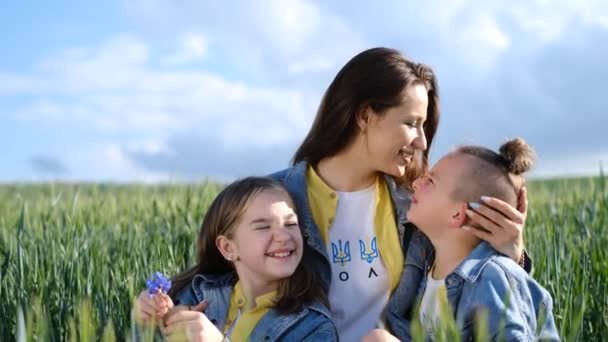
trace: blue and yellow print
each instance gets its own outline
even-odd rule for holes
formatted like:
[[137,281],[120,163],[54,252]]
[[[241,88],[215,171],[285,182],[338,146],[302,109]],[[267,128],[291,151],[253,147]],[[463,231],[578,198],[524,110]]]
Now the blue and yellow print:
[[344,243],[344,247],[342,244],[342,240],[338,240],[338,245],[331,241],[332,251],[332,255],[333,263],[337,263],[343,266],[347,263],[351,261],[350,244],[348,241]]
[[359,240],[360,252],[361,260],[365,260],[366,261],[370,264],[372,263],[374,259],[378,258],[379,256],[377,245],[377,240],[375,236],[371,241],[371,244],[368,237],[367,242],[367,243],[362,240]]

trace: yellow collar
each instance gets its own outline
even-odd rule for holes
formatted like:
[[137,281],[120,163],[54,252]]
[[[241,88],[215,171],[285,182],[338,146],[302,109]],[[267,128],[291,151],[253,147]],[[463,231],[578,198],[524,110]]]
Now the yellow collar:
[[255,301],[249,301],[246,297],[242,288],[240,281],[236,281],[238,282],[234,286],[234,292],[235,304],[238,309],[242,311],[247,308],[248,303],[252,303],[255,302],[255,308],[268,307],[272,307],[277,295],[277,291],[275,290],[259,296],[255,298]]
[[[404,269],[404,258],[398,232],[395,216],[395,212],[388,187],[383,177],[379,174],[376,178],[375,187],[375,200],[374,231],[377,238],[380,256],[389,273],[390,283],[390,288],[395,289],[398,284]],[[329,230],[332,226],[338,203],[338,194],[323,181],[311,165],[309,165],[307,171],[306,176],[308,203],[314,220],[319,230],[321,236],[326,245],[329,243]]]

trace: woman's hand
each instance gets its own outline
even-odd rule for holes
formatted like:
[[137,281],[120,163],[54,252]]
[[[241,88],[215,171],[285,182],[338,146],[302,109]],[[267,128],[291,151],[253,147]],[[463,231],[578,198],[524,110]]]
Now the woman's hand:
[[207,306],[207,301],[204,301],[191,308],[180,306],[170,312],[165,322],[164,335],[168,341],[182,341],[205,342],[221,342],[224,338],[221,332],[202,312]]
[[497,251],[508,256],[517,262],[520,262],[523,252],[523,230],[527,214],[528,203],[526,187],[523,187],[519,195],[517,209],[502,200],[485,196],[481,198],[483,203],[473,203],[469,205],[473,208],[467,210],[468,217],[481,228],[475,226],[471,224],[465,225],[461,228],[468,230],[480,238],[490,243]]
[[152,296],[150,296],[147,290],[141,292],[137,299],[135,301],[133,307],[133,315],[136,321],[141,324],[157,324],[174,306],[173,302],[169,296],[160,292]]
[[370,331],[367,335],[363,337],[362,342],[399,342],[399,339],[387,332],[386,330],[382,329],[375,329],[371,331]]

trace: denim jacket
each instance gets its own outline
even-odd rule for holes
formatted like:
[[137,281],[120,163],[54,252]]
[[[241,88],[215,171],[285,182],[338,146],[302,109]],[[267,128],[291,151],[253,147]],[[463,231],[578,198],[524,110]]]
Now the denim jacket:
[[[329,310],[323,305],[319,303],[312,303],[293,313],[285,315],[271,309],[261,318],[249,337],[247,341],[337,341],[338,337],[336,328],[330,316]],[[211,322],[219,329],[223,331],[229,308],[232,290],[236,280],[234,273],[230,273],[222,276],[197,274],[194,278],[191,285],[176,295],[174,301],[176,305],[195,305],[207,299],[208,305],[204,313]],[[225,341],[230,341],[227,337]]]
[[[499,339],[509,341],[560,341],[552,313],[552,299],[549,293],[533,279],[513,260],[500,254],[486,242],[481,242],[454,271],[445,278],[448,300],[463,341],[473,340],[475,314],[481,307],[487,310],[488,333],[492,340]],[[413,234],[406,259],[406,268],[400,284],[389,301],[389,311],[387,319],[390,329],[401,340],[410,340],[410,326],[426,286],[427,276],[434,259],[434,250],[428,239],[422,232],[418,231]]]
[[[309,164],[305,162],[300,162],[291,167],[270,175],[270,177],[282,183],[287,189],[295,203],[299,222],[302,228],[305,241],[305,258],[320,275],[322,285],[327,293],[329,292],[331,277],[331,265],[325,244],[312,215],[308,201],[306,175]],[[408,248],[412,245],[410,241],[417,228],[407,221],[407,211],[410,205],[410,193],[397,185],[394,179],[388,175],[384,175],[395,211],[395,220],[402,249],[405,256],[404,272],[403,277],[413,276],[417,280],[416,268],[412,269],[412,265],[408,264]],[[401,291],[395,290],[391,297],[386,311],[391,311],[393,315],[402,316],[403,307],[391,304],[406,302],[417,293],[417,288],[406,288]],[[532,263],[530,258],[526,256],[526,272],[530,271]],[[385,312],[386,316],[390,312]]]
[[[281,182],[287,189],[294,201],[296,206],[299,223],[303,230],[304,239],[307,243],[304,247],[313,253],[308,253],[307,262],[311,263],[313,268],[318,272],[325,290],[329,292],[331,277],[331,265],[326,246],[320,234],[319,229],[314,221],[308,201],[306,175],[308,163],[304,162],[300,162],[293,166],[293,167],[274,173],[270,177]],[[402,248],[408,246],[409,238],[414,229],[407,225],[406,213],[410,202],[409,193],[398,188],[393,178],[389,176],[385,176],[385,180],[388,185],[389,191],[393,205],[396,210],[395,215],[399,238],[402,243]]]

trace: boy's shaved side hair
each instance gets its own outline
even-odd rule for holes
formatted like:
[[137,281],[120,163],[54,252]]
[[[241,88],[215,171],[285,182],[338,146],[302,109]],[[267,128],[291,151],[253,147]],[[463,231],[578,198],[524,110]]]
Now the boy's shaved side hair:
[[516,138],[503,144],[497,153],[487,148],[478,146],[461,146],[451,155],[464,155],[470,159],[470,165],[462,180],[452,194],[453,198],[469,202],[478,201],[481,196],[488,196],[500,199],[516,208],[519,194],[525,183],[524,173],[530,169],[534,161],[534,151],[522,138]]

